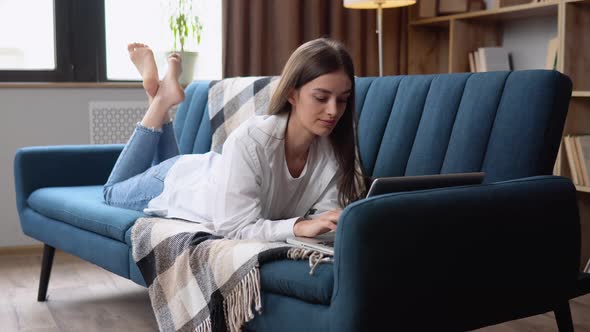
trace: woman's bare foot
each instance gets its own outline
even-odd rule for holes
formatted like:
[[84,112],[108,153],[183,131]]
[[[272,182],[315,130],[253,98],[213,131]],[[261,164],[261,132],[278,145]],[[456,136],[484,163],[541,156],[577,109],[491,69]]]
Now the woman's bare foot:
[[182,71],[181,59],[179,54],[175,53],[169,56],[167,60],[168,62],[168,71],[161,82],[156,98],[158,98],[160,102],[164,102],[171,107],[178,104],[183,101],[185,97],[183,89],[179,83],[178,79]]
[[143,86],[149,96],[155,96],[159,87],[157,68],[152,50],[147,45],[139,43],[128,44],[128,50],[131,60],[138,70],[142,77],[143,82]]
[[171,108],[184,100],[185,96],[184,91],[180,85],[178,79],[182,71],[181,64],[181,57],[177,54],[173,54],[168,57],[168,72],[160,83],[156,94],[151,101],[150,105],[147,112],[142,120],[142,125],[146,127],[160,128],[164,122],[169,121],[169,116],[168,112]]

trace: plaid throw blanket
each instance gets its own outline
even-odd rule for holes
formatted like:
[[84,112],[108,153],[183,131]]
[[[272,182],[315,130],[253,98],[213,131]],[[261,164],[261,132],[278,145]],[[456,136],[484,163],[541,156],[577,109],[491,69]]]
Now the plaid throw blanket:
[[278,76],[270,76],[266,77],[242,77],[230,78],[216,81],[212,81],[209,88],[208,107],[212,133],[212,138],[211,151],[221,153],[223,144],[231,132],[246,120],[255,115],[262,115],[267,113],[271,97],[279,82]]
[[316,257],[316,264],[326,258],[316,252],[291,247],[283,243],[264,242],[251,240],[230,240],[214,236],[211,225],[172,219],[152,218],[139,218],[133,227],[131,236],[133,257],[147,284],[150,298],[160,331],[240,331],[243,324],[254,318],[253,307],[258,313],[262,311],[259,275],[259,265],[267,261],[281,259],[311,259]]

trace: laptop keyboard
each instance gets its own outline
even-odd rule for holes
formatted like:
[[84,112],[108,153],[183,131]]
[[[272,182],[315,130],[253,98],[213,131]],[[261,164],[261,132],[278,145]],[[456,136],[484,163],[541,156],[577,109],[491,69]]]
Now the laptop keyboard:
[[318,243],[318,244],[323,245],[330,247],[334,247],[334,241],[321,241],[319,242]]

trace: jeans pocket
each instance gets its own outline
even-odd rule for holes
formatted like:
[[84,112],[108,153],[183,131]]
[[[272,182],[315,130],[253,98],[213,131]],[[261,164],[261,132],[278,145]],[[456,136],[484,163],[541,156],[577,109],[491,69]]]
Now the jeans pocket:
[[153,177],[163,182],[164,182],[165,179],[168,173],[171,168],[175,163],[178,160],[179,156],[178,156],[168,159],[153,167]]
[[162,171],[159,170],[153,174],[153,176],[154,178],[163,182],[164,182],[165,178],[167,174],[167,171],[162,172]]

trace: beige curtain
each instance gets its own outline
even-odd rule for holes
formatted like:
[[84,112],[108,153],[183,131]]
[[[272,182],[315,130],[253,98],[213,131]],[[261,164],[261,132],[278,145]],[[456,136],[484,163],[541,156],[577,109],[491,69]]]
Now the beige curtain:
[[[223,0],[223,77],[279,75],[290,54],[300,45],[306,41],[321,37],[328,37],[336,39],[344,43],[352,55],[357,76],[378,76],[378,38],[376,32],[376,10],[354,10],[343,8],[343,0]],[[407,74],[407,8],[394,8],[383,10],[383,59],[384,75]]]

